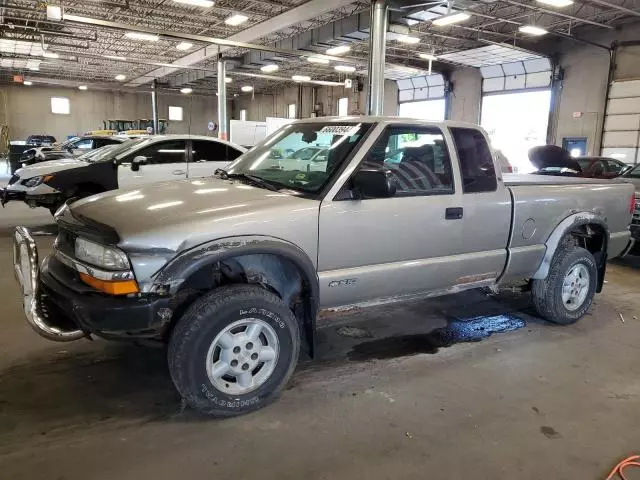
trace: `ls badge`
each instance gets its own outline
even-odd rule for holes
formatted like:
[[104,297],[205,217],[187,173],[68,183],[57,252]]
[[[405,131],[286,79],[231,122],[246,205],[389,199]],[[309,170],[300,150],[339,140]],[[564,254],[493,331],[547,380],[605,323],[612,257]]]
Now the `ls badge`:
[[345,279],[341,280],[331,281],[328,286],[331,288],[336,287],[343,287],[352,286],[356,284],[357,279]]

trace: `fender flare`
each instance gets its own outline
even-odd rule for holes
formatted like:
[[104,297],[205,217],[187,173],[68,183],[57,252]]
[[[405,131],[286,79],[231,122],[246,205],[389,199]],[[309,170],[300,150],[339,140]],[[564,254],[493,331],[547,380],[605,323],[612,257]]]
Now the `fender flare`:
[[545,243],[546,251],[541,263],[531,279],[545,279],[548,275],[553,257],[561,241],[568,231],[576,227],[589,224],[596,224],[602,227],[606,234],[604,249],[606,254],[609,238],[609,229],[604,218],[592,212],[578,212],[567,217],[557,225]]
[[311,356],[314,352],[314,346],[316,318],[319,307],[319,281],[314,264],[305,252],[295,244],[278,238],[265,236],[239,236],[222,238],[196,246],[176,256],[154,275],[151,291],[159,291],[169,286],[169,294],[174,294],[188,278],[202,268],[213,263],[237,256],[261,254],[271,254],[285,258],[290,261],[300,270],[303,281],[308,285],[308,304],[303,321]]

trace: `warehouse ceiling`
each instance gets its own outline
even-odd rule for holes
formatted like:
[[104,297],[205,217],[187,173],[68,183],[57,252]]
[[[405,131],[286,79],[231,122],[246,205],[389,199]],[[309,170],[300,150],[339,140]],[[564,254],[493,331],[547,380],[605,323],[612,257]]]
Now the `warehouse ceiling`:
[[[369,1],[303,0],[99,0],[66,1],[48,6],[62,5],[63,19],[56,19],[56,9],[47,10],[47,3],[25,0],[0,0],[0,81],[9,82],[14,74],[22,73],[34,82],[105,86],[145,87],[155,78],[171,88],[215,89],[217,55],[229,60],[230,92],[238,92],[241,85],[253,85],[256,91],[270,91],[291,83],[291,76],[300,75],[327,82],[341,82],[347,77],[365,76],[367,66]],[[610,31],[618,24],[639,18],[640,0],[578,0],[564,7],[548,5],[559,0],[507,0],[485,1],[459,0],[450,6],[452,12],[463,11],[471,15],[466,21],[440,27],[432,21],[447,14],[447,4],[439,1],[391,1],[390,29],[387,45],[387,77],[397,79],[426,73],[429,62],[419,55],[434,55],[433,69],[437,71],[468,64],[464,60],[473,56],[476,67],[479,57],[468,52],[492,45],[509,46],[523,52],[535,51],[537,40],[544,37],[580,37],[585,28]],[[344,66],[356,67],[353,73],[336,72],[334,67],[342,62],[333,60],[328,64],[310,63],[307,57],[326,53],[326,48],[347,44],[352,50],[342,55]],[[524,25],[535,25],[548,31],[547,35],[536,37],[519,30]],[[215,39],[232,40],[243,45],[222,45],[214,43]],[[259,69],[267,65],[278,65],[278,71],[266,73]],[[260,51],[246,48],[246,44],[268,46]],[[408,36],[420,39],[416,44],[401,42]]]

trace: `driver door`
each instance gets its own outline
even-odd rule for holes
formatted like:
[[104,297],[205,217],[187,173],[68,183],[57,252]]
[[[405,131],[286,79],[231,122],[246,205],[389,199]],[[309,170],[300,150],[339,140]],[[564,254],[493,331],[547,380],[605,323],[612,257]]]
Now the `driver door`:
[[461,217],[457,215],[462,204],[462,192],[448,151],[445,133],[437,127],[409,126],[388,126],[356,169],[354,176],[361,169],[390,169],[397,189],[393,197],[355,199],[343,193],[351,188],[349,180],[337,196],[323,200],[320,210],[318,266],[320,282],[321,308],[335,307],[405,294],[443,290],[455,285],[460,274],[460,252],[462,229]]
[[[186,140],[164,140],[152,144],[125,157],[118,166],[118,188],[134,187],[138,185],[170,180],[186,179],[187,173]],[[145,157],[145,161],[137,169],[132,160],[137,157]]]

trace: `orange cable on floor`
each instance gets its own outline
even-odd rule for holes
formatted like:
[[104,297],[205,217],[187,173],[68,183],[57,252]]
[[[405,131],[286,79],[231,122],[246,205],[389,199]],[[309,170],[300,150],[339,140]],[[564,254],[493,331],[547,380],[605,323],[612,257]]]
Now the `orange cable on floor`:
[[640,467],[640,462],[637,461],[640,460],[640,455],[635,455],[628,457],[623,460],[617,464],[605,480],[611,480],[617,475],[620,479],[624,480],[628,480],[624,475],[623,470],[629,466],[633,466]]

